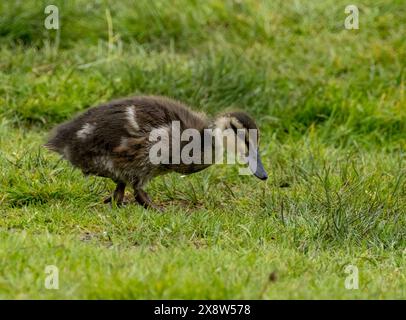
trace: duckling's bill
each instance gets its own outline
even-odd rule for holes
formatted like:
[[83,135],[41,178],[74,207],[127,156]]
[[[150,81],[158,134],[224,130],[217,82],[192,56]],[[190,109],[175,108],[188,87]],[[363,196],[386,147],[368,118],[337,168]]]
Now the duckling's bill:
[[268,177],[267,173],[264,168],[261,159],[260,154],[258,149],[257,148],[255,152],[250,152],[248,158],[248,160],[249,168],[254,175],[258,178],[262,180],[266,180]]

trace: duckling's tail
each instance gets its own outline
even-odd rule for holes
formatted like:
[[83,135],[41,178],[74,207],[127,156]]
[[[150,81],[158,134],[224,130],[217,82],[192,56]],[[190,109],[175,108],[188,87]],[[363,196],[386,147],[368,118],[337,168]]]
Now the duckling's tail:
[[42,145],[42,146],[49,150],[53,151],[58,152],[59,149],[52,143],[50,142],[48,142]]
[[41,145],[44,147],[49,150],[59,153],[63,150],[64,146],[63,139],[61,139],[61,132],[57,129],[60,127],[57,127],[51,132],[47,139],[45,144]]

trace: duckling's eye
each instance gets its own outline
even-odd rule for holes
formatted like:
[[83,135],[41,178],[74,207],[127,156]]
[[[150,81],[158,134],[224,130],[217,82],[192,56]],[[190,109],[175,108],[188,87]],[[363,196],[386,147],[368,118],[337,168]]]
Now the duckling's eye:
[[235,134],[237,135],[237,128],[231,121],[230,125]]
[[250,142],[249,137],[248,130],[244,128],[245,129],[241,129],[239,130],[244,130],[243,135],[244,133],[244,142],[246,149],[245,149],[247,153],[249,150]]
[[249,134],[247,130],[245,130],[245,142],[248,148],[249,144]]

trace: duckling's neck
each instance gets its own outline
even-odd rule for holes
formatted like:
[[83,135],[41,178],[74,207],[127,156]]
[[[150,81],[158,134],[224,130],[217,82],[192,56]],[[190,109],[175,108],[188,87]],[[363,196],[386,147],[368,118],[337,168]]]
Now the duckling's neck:
[[225,135],[225,131],[231,128],[231,119],[224,115],[222,115],[212,119],[208,128],[209,132],[204,138],[205,140],[208,139],[209,143],[205,142],[203,145],[202,152],[204,155],[206,152],[211,155],[212,159],[212,164],[217,163],[218,157],[222,157],[225,150],[224,147],[225,139],[227,135]]
[[226,129],[230,128],[230,120],[228,117],[222,116],[220,116],[215,118],[210,122],[209,127],[209,129],[219,129],[222,131],[226,130]]

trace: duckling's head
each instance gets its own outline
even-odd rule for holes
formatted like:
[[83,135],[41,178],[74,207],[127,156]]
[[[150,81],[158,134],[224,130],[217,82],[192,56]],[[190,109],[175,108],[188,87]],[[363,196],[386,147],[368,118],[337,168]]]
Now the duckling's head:
[[249,168],[252,173],[258,178],[262,180],[267,180],[268,176],[264,168],[260,157],[259,148],[259,130],[255,122],[246,112],[239,111],[222,114],[214,120],[214,128],[218,128],[222,131],[227,130],[233,133],[236,140],[237,152],[247,157]]

